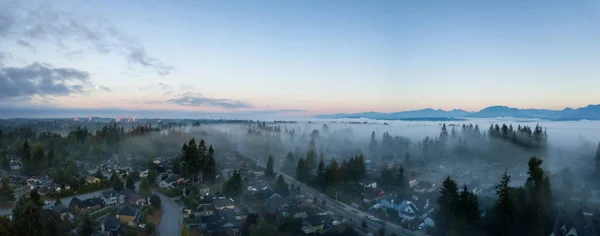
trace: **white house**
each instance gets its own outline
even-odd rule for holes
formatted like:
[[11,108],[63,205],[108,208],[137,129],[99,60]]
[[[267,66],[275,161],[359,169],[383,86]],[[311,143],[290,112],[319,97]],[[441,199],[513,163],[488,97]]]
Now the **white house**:
[[377,182],[375,181],[365,179],[361,179],[358,184],[363,187],[368,188],[377,188]]
[[114,190],[105,190],[107,191],[103,191],[99,196],[103,201],[105,205],[106,206],[110,206],[123,204],[125,200],[125,196]]

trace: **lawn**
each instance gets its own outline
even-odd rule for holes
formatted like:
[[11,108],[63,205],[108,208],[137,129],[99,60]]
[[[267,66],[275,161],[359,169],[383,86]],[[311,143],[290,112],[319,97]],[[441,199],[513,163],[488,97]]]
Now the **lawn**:
[[106,215],[110,215],[114,214],[118,211],[118,207],[116,206],[109,206],[94,212],[90,214],[90,218],[93,219]]
[[148,223],[152,223],[158,228],[159,225],[161,221],[162,213],[162,209],[157,209],[152,212],[152,213],[147,215],[146,218],[146,222]]
[[220,182],[210,187],[210,193],[213,194],[217,192],[222,192],[222,190],[223,186],[226,181],[226,179],[222,178]]

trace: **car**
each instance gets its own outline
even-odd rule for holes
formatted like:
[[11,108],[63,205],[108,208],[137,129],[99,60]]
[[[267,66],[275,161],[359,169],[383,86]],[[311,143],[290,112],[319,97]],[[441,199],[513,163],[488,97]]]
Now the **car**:
[[45,200],[44,202],[44,206],[45,205],[51,204],[51,202],[47,200]]
[[139,228],[143,228],[141,229],[145,228],[145,224],[139,224]]
[[382,224],[386,223],[384,221],[378,218],[371,215],[368,215],[367,217],[368,219],[378,223]]

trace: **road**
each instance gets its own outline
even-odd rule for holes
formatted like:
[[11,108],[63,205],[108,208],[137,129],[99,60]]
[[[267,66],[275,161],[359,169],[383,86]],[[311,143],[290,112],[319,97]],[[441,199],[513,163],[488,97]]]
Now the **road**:
[[158,192],[153,192],[161,198],[161,202],[163,211],[160,224],[158,227],[158,235],[162,236],[181,235],[181,232],[183,224],[183,219],[182,208],[177,204],[170,198]]
[[[288,184],[293,184],[301,188],[301,194],[311,199],[317,198],[319,205],[324,198],[326,202],[324,208],[334,213],[335,216],[341,216],[360,229],[364,229],[361,225],[362,221],[365,220],[367,224],[367,231],[375,234],[383,225],[387,235],[394,233],[401,236],[425,236],[426,234],[421,231],[411,231],[400,226],[386,221],[383,224],[367,219],[368,214],[362,212],[358,209],[335,200],[324,194],[296,180],[292,177],[280,171],[276,171],[283,176]],[[260,161],[255,159],[258,166],[265,168],[267,167]]]

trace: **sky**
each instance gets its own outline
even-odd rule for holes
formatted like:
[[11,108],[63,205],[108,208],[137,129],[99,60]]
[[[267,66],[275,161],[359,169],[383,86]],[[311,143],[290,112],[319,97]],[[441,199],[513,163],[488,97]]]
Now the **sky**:
[[247,0],[209,1],[188,0],[168,1],[147,0],[29,1],[0,0],[0,110],[7,113],[21,111],[84,111],[88,114],[142,113],[160,116],[171,113],[193,115],[218,114],[292,116],[370,111],[393,112],[425,108],[479,110],[491,105],[504,105],[520,108],[562,109],[600,103],[600,69],[600,0],[566,1],[545,0],[515,1],[315,1],[311,0],[295,1]]

